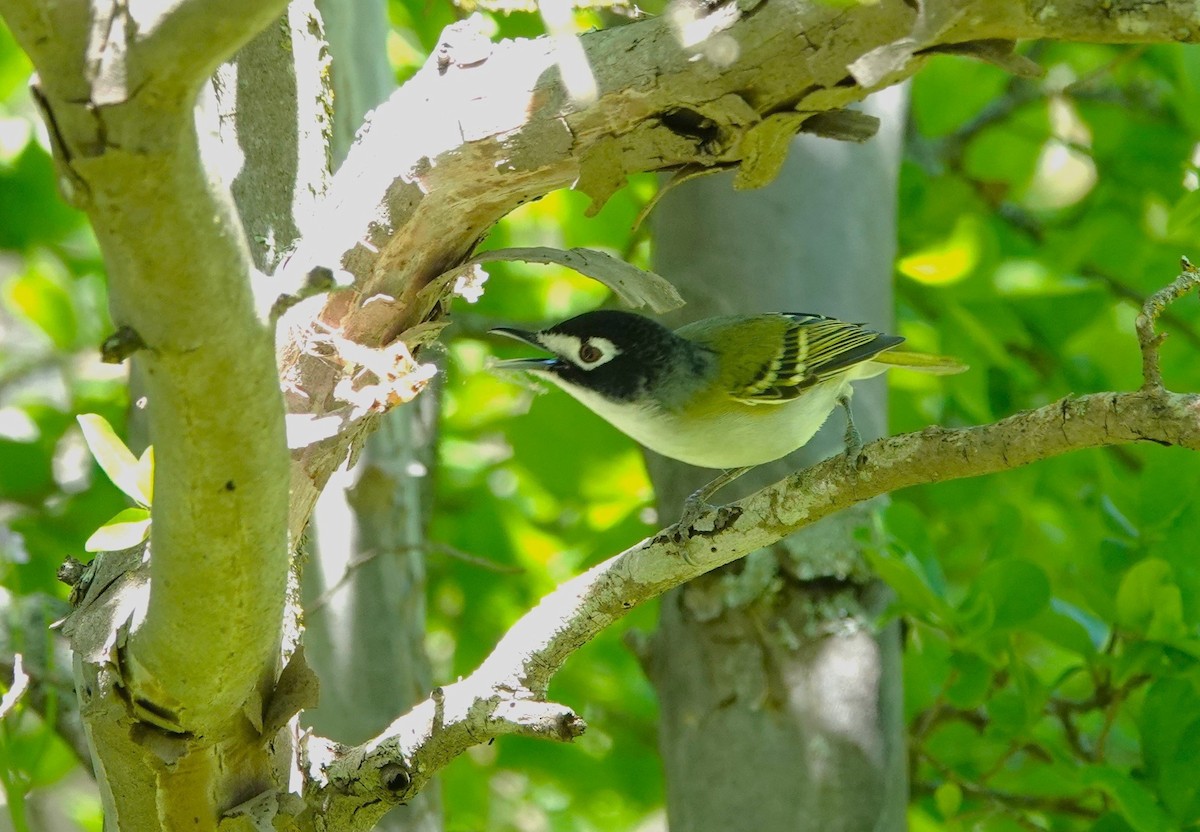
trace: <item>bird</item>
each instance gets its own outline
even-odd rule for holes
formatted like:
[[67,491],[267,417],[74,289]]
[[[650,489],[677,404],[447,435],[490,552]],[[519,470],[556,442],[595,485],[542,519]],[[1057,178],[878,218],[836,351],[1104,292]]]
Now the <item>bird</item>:
[[536,332],[501,326],[490,331],[545,351],[550,357],[510,359],[494,364],[499,371],[521,371],[551,382],[632,439],[658,454],[703,468],[723,469],[724,473],[691,496],[685,517],[694,516],[715,492],[754,467],[781,458],[807,443],[839,405],[845,410],[847,453],[857,457],[863,445],[850,411],[851,382],[876,376],[893,367],[939,374],[960,373],[968,368],[953,358],[896,349],[905,339],[823,315],[807,313],[773,313],[720,316],[697,321],[673,330],[646,316],[620,310],[590,311]]

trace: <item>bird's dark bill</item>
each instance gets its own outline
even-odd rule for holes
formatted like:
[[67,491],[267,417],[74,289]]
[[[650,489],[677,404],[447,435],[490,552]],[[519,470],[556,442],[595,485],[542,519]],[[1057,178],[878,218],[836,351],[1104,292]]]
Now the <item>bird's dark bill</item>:
[[[514,370],[527,371],[548,370],[560,361],[556,358],[525,358],[504,360],[495,363],[492,367],[502,370]],[[489,330],[490,333],[502,335],[532,346],[543,349],[538,342],[536,333],[512,328],[501,327]]]
[[547,359],[512,359],[499,361],[492,365],[493,368],[503,370],[518,370],[527,371],[548,370],[560,363],[558,359],[549,358]]

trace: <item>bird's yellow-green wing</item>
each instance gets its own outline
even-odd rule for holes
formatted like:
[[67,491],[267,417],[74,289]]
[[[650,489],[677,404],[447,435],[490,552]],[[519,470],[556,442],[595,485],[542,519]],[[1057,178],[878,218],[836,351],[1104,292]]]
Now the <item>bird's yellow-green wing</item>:
[[751,404],[783,403],[793,399],[815,384],[870,359],[902,342],[902,338],[883,334],[858,325],[823,316],[803,313],[789,313],[740,317],[714,318],[681,328],[678,334],[711,347],[722,357],[721,386],[736,400]]

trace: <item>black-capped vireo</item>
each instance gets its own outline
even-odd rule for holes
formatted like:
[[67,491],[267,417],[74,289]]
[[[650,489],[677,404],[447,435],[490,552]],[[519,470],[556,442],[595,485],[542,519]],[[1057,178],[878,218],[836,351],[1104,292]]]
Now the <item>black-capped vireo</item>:
[[839,403],[846,409],[848,452],[857,454],[861,444],[850,413],[851,382],[875,376],[893,367],[943,374],[962,372],[967,367],[951,358],[894,349],[905,339],[821,315],[792,313],[723,316],[697,321],[673,331],[650,319],[630,312],[605,310],[586,313],[535,333],[506,327],[491,330],[550,352],[554,357],[501,361],[496,368],[525,371],[549,380],[630,437],[659,454],[697,466],[730,470],[692,497],[700,502],[753,466],[779,459],[808,442]]

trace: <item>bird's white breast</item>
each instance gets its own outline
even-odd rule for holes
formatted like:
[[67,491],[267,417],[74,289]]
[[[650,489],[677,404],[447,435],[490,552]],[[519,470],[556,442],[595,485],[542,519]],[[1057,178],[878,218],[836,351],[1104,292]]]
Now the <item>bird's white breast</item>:
[[675,413],[650,406],[613,402],[587,389],[562,384],[564,390],[620,430],[646,447],[662,455],[701,467],[724,469],[756,465],[779,459],[809,441],[837,405],[837,399],[849,386],[850,378],[841,376],[815,385],[798,398],[789,402],[731,408],[727,413],[698,420],[685,420]]

